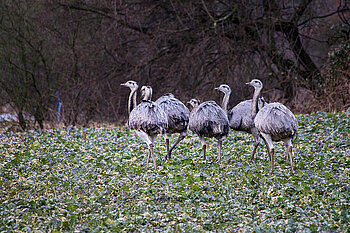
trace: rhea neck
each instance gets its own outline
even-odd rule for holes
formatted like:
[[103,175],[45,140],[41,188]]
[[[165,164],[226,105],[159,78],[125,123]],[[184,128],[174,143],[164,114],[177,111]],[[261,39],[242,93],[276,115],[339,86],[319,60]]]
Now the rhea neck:
[[141,100],[146,101],[151,101],[152,97],[152,90],[151,88],[147,88],[143,90],[142,95],[143,93],[143,99]]
[[253,96],[251,108],[251,115],[252,119],[255,119],[255,116],[257,115],[259,108],[258,110],[259,105],[258,107],[258,101],[260,98],[260,93],[262,89],[261,87],[254,87],[255,89]]
[[188,102],[192,107],[191,113],[192,112],[200,105],[200,102],[198,101],[192,101],[192,100]]
[[226,113],[227,111],[228,105],[231,92],[224,92],[224,96],[222,102],[222,108]]
[[128,105],[128,110],[130,116],[131,111],[136,107],[137,103],[136,99],[137,95],[137,91],[138,87],[133,87],[135,88],[132,88],[129,96]]
[[197,107],[198,109],[199,104],[198,103],[194,103],[193,105],[192,103],[192,111],[191,112],[195,110]]

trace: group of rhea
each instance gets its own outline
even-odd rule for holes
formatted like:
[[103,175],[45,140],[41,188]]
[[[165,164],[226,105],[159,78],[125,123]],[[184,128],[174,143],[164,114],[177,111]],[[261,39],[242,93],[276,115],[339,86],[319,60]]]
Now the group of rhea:
[[[257,79],[253,79],[250,83],[245,83],[255,88],[252,100],[242,101],[228,112],[227,108],[231,91],[230,87],[224,83],[215,89],[224,93],[221,107],[213,101],[207,101],[202,103],[197,99],[191,99],[188,103],[193,107],[191,112],[182,102],[175,98],[173,94],[169,93],[162,96],[154,102],[151,100],[152,96],[152,88],[149,86],[142,86],[141,91],[142,102],[138,104],[136,99],[137,95],[138,85],[135,81],[128,81],[120,85],[130,88],[131,91],[129,96],[128,105],[129,117],[128,124],[131,129],[135,130],[136,134],[148,145],[148,163],[151,155],[152,157],[155,169],[158,169],[154,155],[154,141],[158,134],[163,135],[165,139],[167,152],[166,158],[170,159],[172,151],[181,140],[185,138],[188,129],[198,135],[202,145],[204,160],[206,159],[206,144],[205,137],[214,138],[218,139],[218,159],[220,162],[221,156],[222,138],[228,135],[229,128],[238,131],[244,131],[252,134],[254,138],[253,150],[251,156],[253,160],[261,136],[266,144],[273,170],[274,168],[274,148],[273,141],[284,141],[286,148],[287,163],[288,159],[293,173],[292,148],[292,140],[297,134],[298,126],[296,118],[290,110],[282,104],[277,102],[273,103],[266,103],[260,95],[263,85],[261,81]],[[180,134],[174,145],[170,149],[169,142],[169,135],[174,134],[175,132]]]

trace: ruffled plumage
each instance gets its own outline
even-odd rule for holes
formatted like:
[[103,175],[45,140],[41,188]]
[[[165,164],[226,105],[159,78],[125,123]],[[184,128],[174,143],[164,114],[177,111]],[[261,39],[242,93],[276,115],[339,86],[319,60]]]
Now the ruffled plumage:
[[220,138],[224,136],[227,136],[229,129],[228,123],[228,119],[227,115],[224,110],[220,107],[213,101],[208,101],[201,104],[191,112],[190,116],[189,125],[189,129],[194,132],[198,135],[201,135],[205,137],[211,137]]
[[150,135],[163,134],[168,127],[167,116],[165,113],[158,105],[151,101],[143,101],[132,110],[129,117],[129,124],[130,128],[135,130],[142,131]]
[[190,112],[186,106],[180,101],[177,99],[171,94],[168,94],[161,97],[156,101],[154,102],[167,114],[168,120],[168,126],[167,133],[180,133],[186,131],[187,131],[187,127],[188,125]]
[[262,108],[257,114],[254,121],[255,125],[260,132],[271,135],[272,141],[278,141],[286,138],[293,137],[297,134],[298,126],[296,118],[293,114],[287,107],[282,104],[278,103],[271,103]]

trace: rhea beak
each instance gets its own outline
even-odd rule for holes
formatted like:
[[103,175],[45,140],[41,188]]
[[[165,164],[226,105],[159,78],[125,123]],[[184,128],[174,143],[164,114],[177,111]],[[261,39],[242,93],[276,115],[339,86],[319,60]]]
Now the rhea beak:
[[121,83],[123,84],[119,84],[122,86],[126,86],[126,83]]
[[219,87],[215,87],[217,88],[214,88],[214,90],[219,90]]
[[246,83],[246,85],[252,85],[250,81],[249,83]]

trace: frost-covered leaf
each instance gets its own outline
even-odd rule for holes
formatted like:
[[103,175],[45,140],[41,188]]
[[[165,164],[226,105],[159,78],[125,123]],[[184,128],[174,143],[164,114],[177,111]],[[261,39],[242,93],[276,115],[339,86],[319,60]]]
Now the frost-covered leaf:
[[[286,161],[283,143],[275,143],[276,169],[272,171],[264,144],[259,146],[255,160],[251,162],[250,155],[252,148],[252,136],[244,133],[231,131],[228,138],[223,141],[222,162],[217,162],[217,140],[208,138],[207,160],[203,161],[199,139],[191,133],[179,144],[170,160],[165,160],[165,144],[161,136],[156,140],[155,153],[159,169],[155,171],[152,163],[147,164],[147,147],[133,132],[124,127],[111,129],[103,128],[72,128],[40,132],[10,133],[2,134],[0,138],[0,231],[45,232],[77,231],[148,232],[152,231],[179,232],[199,232],[210,231],[233,232],[345,232],[349,231],[350,213],[350,148],[349,113],[327,113],[321,112],[310,115],[298,115],[299,131],[298,139],[294,141],[294,158],[295,172],[291,173],[289,165]],[[176,137],[172,136],[171,143],[175,143]]]

